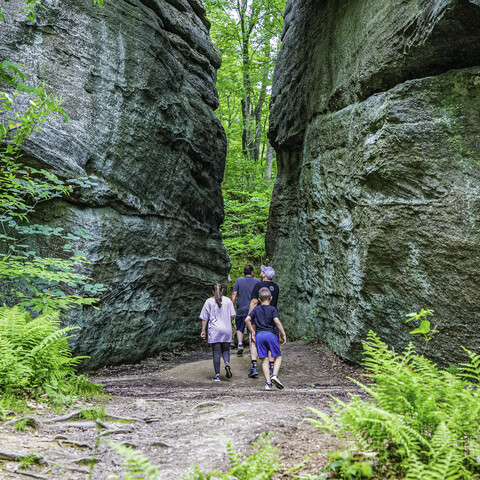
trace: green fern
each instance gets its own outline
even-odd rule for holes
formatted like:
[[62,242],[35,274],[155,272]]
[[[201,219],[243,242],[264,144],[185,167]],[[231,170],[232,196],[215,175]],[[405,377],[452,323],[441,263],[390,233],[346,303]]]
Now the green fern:
[[471,363],[460,363],[459,367],[462,377],[466,379],[473,379],[476,383],[480,383],[480,355],[470,351],[464,347],[461,348],[467,353]]
[[235,451],[231,443],[231,441],[227,440],[227,449],[229,460],[229,469],[225,474],[218,471],[214,471],[203,473],[196,466],[191,475],[184,475],[183,480],[208,480],[212,479],[219,480],[271,480],[281,467],[278,461],[279,451],[271,445],[270,438],[271,434],[263,433],[253,445],[254,451],[251,455],[247,456]]
[[121,455],[122,459],[122,466],[127,472],[124,477],[124,480],[142,479],[149,480],[158,480],[160,473],[159,466],[151,464],[147,457],[136,451],[131,447],[122,445],[116,442],[111,441],[107,441],[111,448]]
[[378,468],[387,468],[395,475],[411,479],[433,480],[440,479],[461,479],[479,478],[480,466],[477,460],[480,452],[480,393],[468,380],[480,380],[480,356],[466,350],[471,362],[461,364],[462,375],[455,375],[445,370],[441,370],[429,360],[415,352],[413,345],[409,345],[401,354],[396,354],[371,331],[364,346],[365,354],[364,365],[369,372],[366,376],[371,383],[367,385],[354,381],[372,397],[367,402],[354,395],[349,403],[337,401],[331,404],[334,416],[330,417],[311,408],[318,418],[308,420],[316,427],[324,431],[337,432],[348,444],[355,440],[362,452],[375,451],[379,460]]
[[66,394],[70,393],[74,394],[88,388],[92,391],[97,390],[85,379],[75,380],[75,368],[84,357],[72,357],[68,343],[69,333],[78,329],[78,327],[70,327],[62,328],[58,313],[45,314],[33,319],[28,312],[24,312],[18,307],[0,307],[0,350],[2,354],[0,358],[0,393],[13,392],[19,392],[35,389]]

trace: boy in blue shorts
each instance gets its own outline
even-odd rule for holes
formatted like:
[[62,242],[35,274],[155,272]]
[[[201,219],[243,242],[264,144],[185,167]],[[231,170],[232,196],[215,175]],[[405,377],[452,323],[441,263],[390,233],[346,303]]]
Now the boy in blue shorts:
[[[253,309],[246,318],[245,322],[248,329],[252,335],[252,341],[255,342],[258,353],[258,358],[262,360],[262,368],[266,381],[265,390],[272,390],[272,382],[278,388],[283,389],[284,387],[278,378],[278,375],[282,360],[279,339],[275,332],[275,327],[277,327],[283,339],[282,345],[286,344],[286,337],[285,332],[279,318],[277,309],[269,304],[272,298],[270,290],[264,287],[259,290],[258,297],[261,303]],[[270,375],[268,356],[269,350],[274,358],[273,374]],[[253,320],[255,328],[251,325]]]

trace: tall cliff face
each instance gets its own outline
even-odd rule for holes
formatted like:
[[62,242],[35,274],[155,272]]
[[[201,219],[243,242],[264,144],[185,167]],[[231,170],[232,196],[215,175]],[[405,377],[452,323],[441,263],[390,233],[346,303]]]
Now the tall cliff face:
[[313,334],[325,340],[343,357],[359,361],[364,335],[371,329],[399,349],[412,339],[404,315],[423,307],[435,309],[440,331],[430,354],[442,361],[458,360],[460,345],[478,349],[480,339],[476,332],[480,319],[480,51],[480,3],[476,0],[373,1],[354,0],[297,0],[288,3],[283,43],[274,78],[270,134],[278,155],[278,177],[272,202],[267,244],[281,289],[282,319],[295,335]]
[[[213,112],[218,102],[215,86],[216,74],[222,60],[208,38],[208,22],[202,7],[194,0],[114,0],[98,10],[91,0],[45,0],[33,24],[23,21],[23,0],[11,0],[6,6],[7,23],[0,28],[0,56],[23,64],[34,80],[46,82],[48,88],[66,99],[64,107],[72,119],[68,124],[57,118],[31,139],[25,149],[29,161],[46,165],[62,176],[93,174],[98,177],[98,185],[90,190],[78,190],[73,197],[61,202],[45,203],[38,213],[39,219],[72,232],[83,228],[94,239],[80,246],[91,263],[88,273],[108,287],[99,310],[87,309],[74,313],[71,323],[83,327],[72,346],[76,354],[90,355],[89,367],[135,360],[198,337],[198,312],[214,281],[225,280],[230,265],[218,229],[223,219],[223,203],[220,186],[223,175],[226,147],[224,132]],[[39,245],[46,252],[55,253],[55,245]]]

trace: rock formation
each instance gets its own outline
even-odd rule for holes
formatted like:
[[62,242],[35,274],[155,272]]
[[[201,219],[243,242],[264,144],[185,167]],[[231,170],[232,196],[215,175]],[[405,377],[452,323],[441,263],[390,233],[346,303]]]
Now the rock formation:
[[[218,228],[223,219],[223,203],[220,186],[223,175],[226,147],[225,133],[213,112],[218,103],[215,86],[216,70],[221,64],[220,54],[211,44],[204,10],[196,0],[117,0],[105,2],[103,10],[95,7],[92,0],[45,0],[45,9],[38,8],[36,22],[24,22],[23,0],[12,0],[3,6],[8,21],[0,28],[0,57],[25,64],[24,70],[35,81],[44,81],[50,90],[65,98],[64,107],[72,119],[67,125],[59,117],[30,139],[25,149],[32,162],[47,166],[66,179],[74,175],[96,175],[99,183],[91,190],[80,190],[64,201],[45,203],[37,215],[51,225],[64,227],[68,231],[84,230],[94,238],[80,246],[91,263],[88,274],[108,287],[99,311],[87,308],[74,314],[70,322],[83,328],[72,343],[74,353],[91,356],[86,367],[135,361],[167,347],[172,348],[199,336],[198,314],[214,280],[226,280],[229,263]],[[55,253],[55,245],[39,246],[49,253]]]
[[361,342],[370,328],[398,350],[414,338],[408,334],[414,327],[404,323],[405,315],[422,307],[434,309],[440,331],[427,349],[431,357],[444,362],[457,361],[461,355],[460,344],[473,349],[480,347],[480,208],[480,2],[476,0],[366,1],[358,0],[300,0],[288,2],[283,41],[274,79],[270,138],[277,151],[278,177],[274,192],[266,247],[276,271],[281,290],[280,309],[285,326],[297,336],[308,335],[323,339],[342,357],[358,361],[361,355]]

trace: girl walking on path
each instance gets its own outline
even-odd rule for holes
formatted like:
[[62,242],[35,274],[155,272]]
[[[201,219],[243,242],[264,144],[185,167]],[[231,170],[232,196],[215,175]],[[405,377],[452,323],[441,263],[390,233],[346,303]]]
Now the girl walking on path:
[[227,378],[232,378],[232,373],[230,364],[230,344],[232,341],[232,322],[235,316],[235,310],[232,301],[227,297],[223,295],[223,286],[219,283],[215,283],[213,287],[213,296],[207,299],[204,304],[199,317],[202,321],[202,328],[200,336],[205,339],[207,336],[207,324],[208,326],[208,343],[212,345],[215,375],[211,381],[220,382],[220,369],[221,357],[223,357]]

